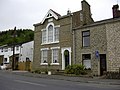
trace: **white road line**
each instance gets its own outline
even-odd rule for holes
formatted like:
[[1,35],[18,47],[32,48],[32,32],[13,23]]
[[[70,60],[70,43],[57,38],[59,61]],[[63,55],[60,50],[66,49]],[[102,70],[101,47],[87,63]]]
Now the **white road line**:
[[20,80],[13,80],[16,82],[29,84],[34,85],[45,87],[47,86],[43,84],[42,84],[29,82]]

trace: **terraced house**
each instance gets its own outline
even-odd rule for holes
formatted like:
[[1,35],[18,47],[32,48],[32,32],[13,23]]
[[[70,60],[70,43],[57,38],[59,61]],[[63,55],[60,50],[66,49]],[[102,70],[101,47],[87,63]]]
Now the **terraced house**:
[[114,4],[113,9],[113,18],[105,20],[94,22],[91,16],[91,14],[90,5],[84,0],[81,2],[82,10],[75,12],[72,13],[68,10],[67,15],[62,16],[54,11],[50,9],[43,19],[41,23],[34,24],[35,29],[34,42],[34,53],[33,68],[34,70],[38,69],[45,68],[50,65],[51,68],[54,69],[64,70],[67,65],[78,64],[82,64],[84,65],[86,69],[91,69],[93,73],[93,75],[102,75],[106,71],[119,71],[120,65],[120,49],[119,51],[120,45],[119,43],[120,39],[120,11],[118,10],[119,6]]
[[93,71],[93,75],[103,75],[105,71],[114,72],[119,72],[120,68],[120,25],[120,12],[119,7],[118,5],[114,5],[111,11],[113,11],[113,18],[108,19],[100,21],[95,22],[88,25],[81,26],[74,28],[75,33],[75,37],[74,42],[76,42],[72,45],[75,45],[75,59],[74,59],[77,63],[81,63],[87,67],[85,68],[89,68]]
[[91,17],[90,5],[84,0],[81,2],[82,6],[82,10],[75,12],[71,13],[68,9],[67,15],[62,16],[54,11],[50,9],[43,19],[42,22],[35,24],[34,25],[35,29],[35,33],[34,42],[35,40],[34,47],[34,56],[33,69],[37,69],[44,68],[49,65],[52,67],[50,68],[64,70],[67,65],[71,65],[71,64],[75,63],[74,58],[74,48],[73,44],[74,40],[74,32],[72,28],[74,27],[81,26],[88,24],[93,22],[93,19]]

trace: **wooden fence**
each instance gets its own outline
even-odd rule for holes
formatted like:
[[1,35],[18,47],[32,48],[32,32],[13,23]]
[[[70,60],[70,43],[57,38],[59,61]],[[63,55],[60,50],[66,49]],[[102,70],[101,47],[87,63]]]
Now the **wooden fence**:
[[24,62],[19,62],[18,65],[18,70],[27,71],[31,71],[32,67],[32,62],[28,61]]

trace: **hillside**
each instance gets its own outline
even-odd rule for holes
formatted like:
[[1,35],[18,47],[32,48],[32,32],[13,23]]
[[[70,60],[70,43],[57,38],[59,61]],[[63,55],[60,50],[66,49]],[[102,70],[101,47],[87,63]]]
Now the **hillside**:
[[[15,33],[14,30],[4,31],[0,32],[0,47],[1,45],[10,44],[17,43],[21,43],[29,41],[32,41],[34,38],[34,31],[30,29],[17,29]],[[14,39],[13,36],[14,32],[16,37]]]

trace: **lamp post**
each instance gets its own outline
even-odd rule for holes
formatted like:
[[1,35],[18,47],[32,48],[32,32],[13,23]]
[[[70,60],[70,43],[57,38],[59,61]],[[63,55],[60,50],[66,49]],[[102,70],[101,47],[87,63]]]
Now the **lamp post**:
[[13,51],[12,64],[12,70],[15,70],[15,43],[16,31],[16,27],[14,27],[13,38]]

